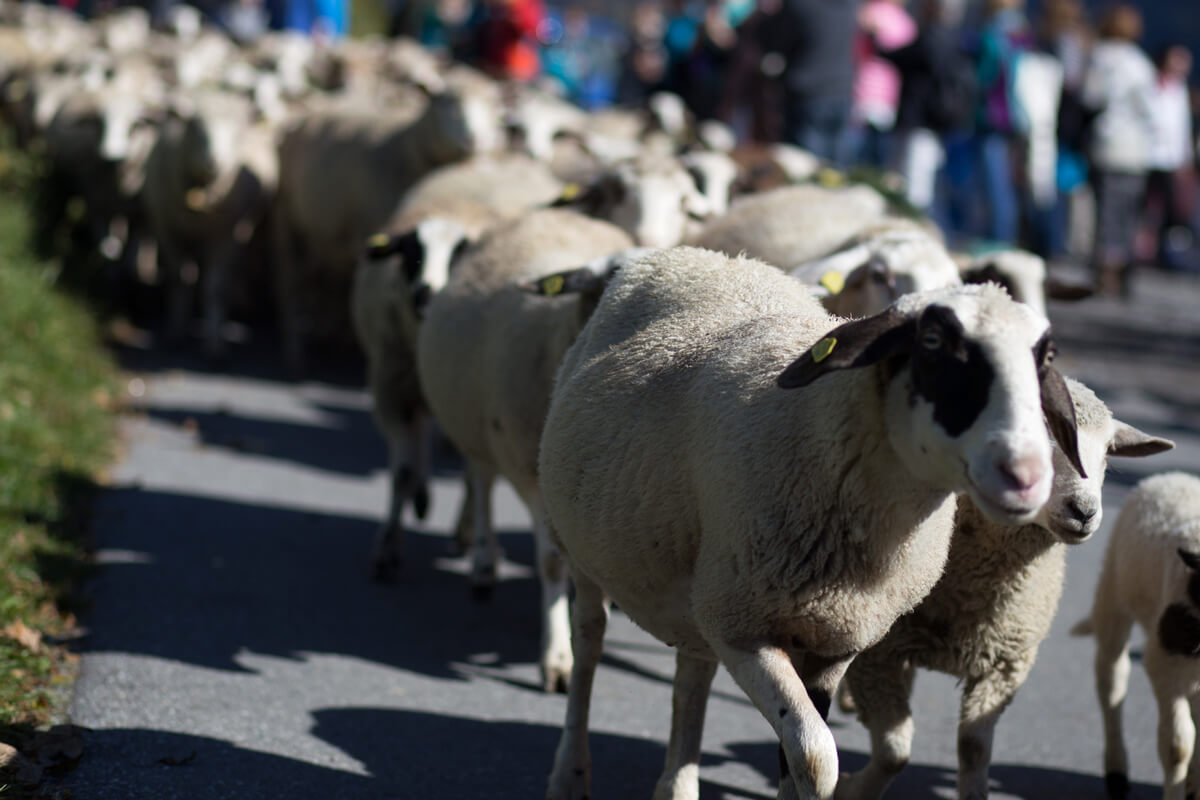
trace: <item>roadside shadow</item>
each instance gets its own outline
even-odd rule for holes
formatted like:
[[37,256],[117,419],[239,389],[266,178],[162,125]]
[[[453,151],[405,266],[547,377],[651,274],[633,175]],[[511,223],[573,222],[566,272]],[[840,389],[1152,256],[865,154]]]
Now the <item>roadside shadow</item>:
[[514,530],[499,533],[507,565],[489,603],[472,601],[465,559],[448,557],[449,536],[422,531],[406,531],[406,560],[398,585],[378,584],[369,579],[369,555],[377,524],[375,520],[254,505],[211,498],[129,488],[105,491],[95,505],[100,568],[85,588],[94,608],[85,621],[90,633],[78,644],[83,650],[145,654],[217,669],[242,671],[235,657],[242,651],[299,659],[305,653],[345,654],[440,678],[466,680],[469,676],[455,665],[476,661],[484,653],[492,665],[537,662],[540,632],[540,595],[535,574],[532,535]]
[[[1103,775],[1099,773],[1085,773],[1039,766],[993,762],[988,770],[990,790],[1028,800],[1093,800],[1107,796]],[[953,797],[956,786],[956,769],[911,763],[902,770],[888,789],[887,797],[899,800]],[[774,785],[779,779],[778,746],[775,742],[744,742],[727,746],[736,761],[749,764]],[[866,766],[869,755],[853,750],[839,749],[839,766],[842,772],[855,772]],[[1161,788],[1136,782],[1132,787],[1131,800],[1142,798],[1148,800],[1161,794]]]
[[[455,798],[484,797],[507,800],[543,797],[560,735],[559,724],[537,724],[509,721],[488,721],[460,716],[378,708],[332,708],[313,711],[316,723],[311,733],[360,761],[383,785],[403,787],[408,798]],[[649,797],[662,770],[666,746],[660,742],[594,731],[588,736],[593,768],[592,796],[604,798]],[[726,797],[767,798],[701,780],[700,800],[719,800]]]
[[237,746],[230,742],[207,737],[147,729],[113,728],[84,732],[84,753],[74,770],[61,777],[43,782],[39,796],[69,796],[82,800],[164,800],[171,797],[192,800],[277,800],[281,798],[321,798],[325,800],[388,800],[411,796],[398,791],[389,792],[380,782],[368,776]]

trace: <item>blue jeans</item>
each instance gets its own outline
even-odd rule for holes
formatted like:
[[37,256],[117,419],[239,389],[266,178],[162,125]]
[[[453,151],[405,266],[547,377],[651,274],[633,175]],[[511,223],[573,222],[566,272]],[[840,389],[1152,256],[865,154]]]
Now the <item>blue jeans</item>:
[[1019,232],[1019,204],[1012,167],[1010,142],[1007,136],[997,133],[983,133],[976,138],[976,156],[981,172],[989,217],[982,233],[994,241],[1009,244],[1016,243]]
[[787,137],[792,143],[837,166],[844,167],[850,163],[848,130],[850,114],[850,98],[815,98],[788,93],[786,100]]

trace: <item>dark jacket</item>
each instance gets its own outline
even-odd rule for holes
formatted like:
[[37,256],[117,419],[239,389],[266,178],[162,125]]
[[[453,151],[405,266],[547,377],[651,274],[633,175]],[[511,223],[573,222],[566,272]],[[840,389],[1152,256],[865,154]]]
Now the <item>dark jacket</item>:
[[[921,28],[917,38],[909,45],[889,51],[880,51],[881,56],[894,63],[901,75],[902,85],[896,123],[896,130],[911,130],[917,128],[943,130],[947,127],[936,110],[938,86],[937,77],[958,70],[973,70],[973,65],[964,57],[957,29],[934,23],[927,23]],[[971,113],[972,109],[964,109],[965,115]]]
[[849,101],[852,93],[855,71],[853,44],[857,28],[858,0],[785,0],[779,18],[780,45],[787,63],[785,77],[788,90],[806,100],[817,98],[843,98]]

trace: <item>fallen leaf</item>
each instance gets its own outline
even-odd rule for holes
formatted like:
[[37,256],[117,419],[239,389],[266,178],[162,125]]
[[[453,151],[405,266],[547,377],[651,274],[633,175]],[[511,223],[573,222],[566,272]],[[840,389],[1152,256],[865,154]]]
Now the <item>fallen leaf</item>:
[[0,633],[16,641],[34,654],[40,652],[42,644],[42,637],[41,633],[27,626],[20,620],[15,620],[3,629]]

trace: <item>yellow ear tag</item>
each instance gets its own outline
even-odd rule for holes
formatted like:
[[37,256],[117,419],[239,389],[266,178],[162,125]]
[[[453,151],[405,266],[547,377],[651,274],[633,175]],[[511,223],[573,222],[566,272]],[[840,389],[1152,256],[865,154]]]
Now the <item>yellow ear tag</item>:
[[390,241],[390,237],[384,233],[379,233],[370,237],[367,242],[368,246],[373,249],[386,247]]
[[812,349],[812,356],[814,363],[819,363],[826,359],[833,351],[837,343],[837,339],[831,337],[820,340]]
[[823,274],[818,283],[833,295],[837,295],[843,290],[845,283],[844,276],[839,272],[832,270]]
[[828,167],[820,170],[817,174],[817,180],[820,185],[826,188],[837,188],[845,185],[845,178],[843,174],[836,170]]
[[569,183],[563,187],[561,194],[559,199],[563,201],[572,201],[578,197],[582,191],[581,185],[577,183]]
[[546,296],[554,296],[560,293],[563,289],[566,281],[562,275],[552,275],[542,280],[541,285],[542,294]]
[[185,198],[186,205],[192,210],[199,210],[204,207],[206,199],[206,194],[204,190],[200,188],[194,188],[187,191]]

